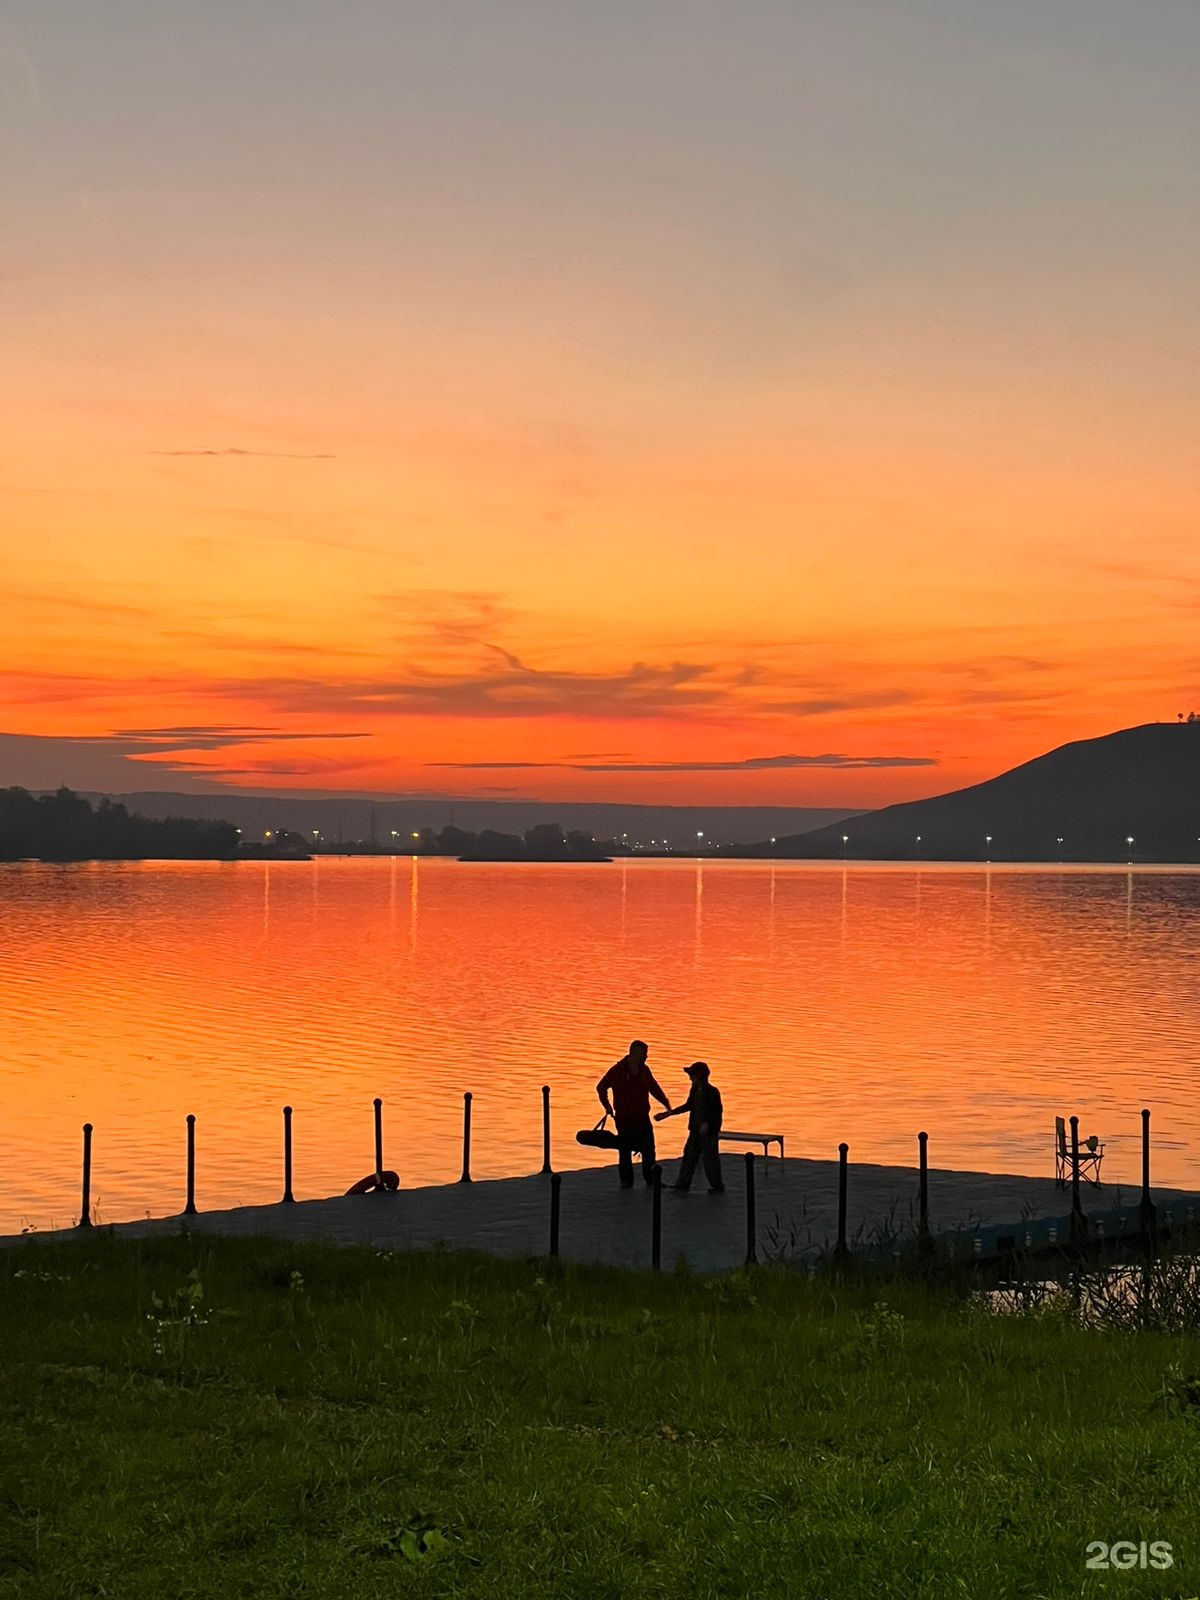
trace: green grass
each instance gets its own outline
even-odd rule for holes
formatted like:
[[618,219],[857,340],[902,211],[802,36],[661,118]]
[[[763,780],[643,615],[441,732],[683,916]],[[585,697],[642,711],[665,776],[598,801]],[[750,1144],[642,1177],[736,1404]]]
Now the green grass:
[[[485,1596],[623,1600],[628,1597],[1191,1596],[1200,1591],[1200,1420],[1177,1376],[1200,1368],[1194,1339],[1085,1332],[1060,1319],[989,1318],[920,1283],[848,1288],[769,1271],[720,1280],[565,1269],[447,1255],[382,1256],[370,1251],[182,1238],[135,1245],[100,1234],[75,1246],[35,1242],[0,1253],[0,1595],[19,1597],[285,1597]],[[1172,1570],[1087,1572],[1084,1549],[1091,1539],[1171,1542]]]

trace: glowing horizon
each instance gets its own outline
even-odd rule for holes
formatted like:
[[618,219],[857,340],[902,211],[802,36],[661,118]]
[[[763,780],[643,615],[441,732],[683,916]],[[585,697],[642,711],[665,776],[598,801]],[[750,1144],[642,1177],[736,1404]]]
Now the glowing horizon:
[[903,19],[871,3],[697,8],[689,23],[622,2],[597,13],[529,1],[436,13],[351,0],[332,15],[310,4],[146,8],[118,0],[0,29],[0,104],[18,158],[6,178],[10,324],[0,468],[6,527],[0,600],[0,782],[44,786],[86,771],[108,788],[247,787],[713,804],[874,806],[963,786],[1067,741],[1185,712],[1197,703],[1194,370],[1179,353],[1196,315],[1196,11],[1171,0],[1141,23],[1113,1],[999,8],[918,0]]

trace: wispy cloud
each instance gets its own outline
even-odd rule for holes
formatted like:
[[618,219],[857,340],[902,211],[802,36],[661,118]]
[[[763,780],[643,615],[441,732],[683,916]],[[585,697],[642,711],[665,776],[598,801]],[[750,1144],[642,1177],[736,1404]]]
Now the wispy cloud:
[[295,460],[332,460],[337,458],[334,454],[321,452],[281,452],[230,447],[216,448],[196,448],[150,451],[151,455],[165,457],[217,458],[242,457]]
[[155,614],[147,607],[109,600],[98,594],[78,594],[65,589],[60,592],[22,590],[6,587],[0,598],[0,605],[24,610],[81,612],[100,617],[110,617],[120,621],[135,621],[141,623]]
[[165,754],[184,751],[217,750],[239,746],[281,742],[355,739],[367,737],[364,731],[285,730],[248,726],[203,724],[186,726],[133,729],[118,729],[106,734],[78,736],[74,743],[116,747],[129,754]]
[[490,671],[438,672],[415,667],[404,677],[332,680],[307,678],[236,680],[214,686],[220,694],[268,703],[282,709],[319,713],[488,718],[569,717],[582,720],[640,719],[721,706],[732,694],[726,670],[705,663],[634,663],[629,669],[607,672],[538,669],[496,647],[502,665]]
[[836,753],[809,755],[788,754],[731,761],[630,762],[516,761],[448,762],[427,763],[427,766],[465,770],[560,769],[588,772],[671,773],[759,772],[775,769],[804,768],[832,768],[841,769],[930,767],[939,764],[936,758],[925,756],[860,756]]

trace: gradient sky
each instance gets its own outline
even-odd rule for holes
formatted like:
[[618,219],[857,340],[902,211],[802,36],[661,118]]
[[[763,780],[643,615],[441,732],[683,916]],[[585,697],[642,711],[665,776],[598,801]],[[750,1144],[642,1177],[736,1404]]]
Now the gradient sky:
[[626,800],[868,805],[958,787],[1059,743],[1200,706],[1197,325],[1200,319],[1200,9],[1193,0],[588,0],[8,0],[0,14],[0,286],[6,358],[0,400],[0,781],[130,789],[224,785]]

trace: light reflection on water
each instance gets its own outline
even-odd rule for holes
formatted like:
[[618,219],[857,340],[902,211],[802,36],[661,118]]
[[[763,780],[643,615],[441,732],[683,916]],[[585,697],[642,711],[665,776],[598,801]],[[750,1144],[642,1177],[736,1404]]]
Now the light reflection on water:
[[[725,1094],[728,1125],[784,1131],[789,1155],[832,1157],[845,1138],[853,1161],[914,1162],[917,1129],[929,1130],[931,1165],[1051,1175],[1053,1117],[1073,1112],[1108,1145],[1104,1176],[1137,1187],[1141,1105],[1154,1110],[1155,1183],[1200,1186],[1200,1111],[1195,1098],[1200,871],[1192,870],[676,862],[473,866],[442,860],[322,858],[311,863],[27,865],[0,868],[0,1228],[70,1221],[78,1206],[79,1125],[96,1124],[95,1191],[103,1219],[177,1210],[182,1201],[183,1115],[196,1111],[200,1206],[269,1200],[280,1194],[280,1106],[295,1106],[297,1196],[339,1192],[372,1165],[371,1098],[384,1096],[388,1161],[412,1184],[457,1176],[462,1091],[474,1092],[473,1171],[482,1177],[534,1171],[540,1164],[540,1084],[552,1085],[557,1167],[588,1162],[572,1133],[595,1118],[594,1082],[634,1035],[651,1042],[651,1062],[671,1096],[684,1095],[683,1066],[703,1056]],[[683,1132],[677,1121],[659,1132],[661,1151],[675,1155]]]

